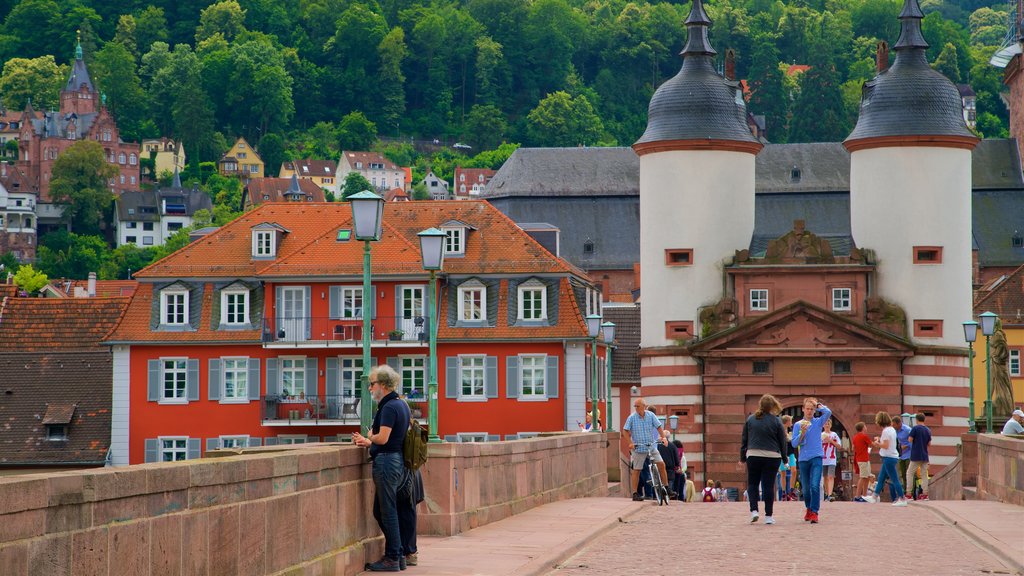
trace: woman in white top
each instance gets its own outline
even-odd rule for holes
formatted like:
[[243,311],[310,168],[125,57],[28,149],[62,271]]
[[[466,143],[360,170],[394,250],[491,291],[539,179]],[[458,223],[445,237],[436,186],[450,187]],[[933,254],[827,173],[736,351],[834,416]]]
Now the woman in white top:
[[870,503],[878,502],[881,489],[887,478],[890,484],[890,492],[893,501],[892,506],[908,506],[897,470],[899,455],[896,431],[891,425],[891,417],[885,411],[881,411],[876,415],[875,422],[881,432],[880,436],[876,436],[873,441],[872,446],[879,449],[882,465],[874,491],[865,496],[865,500]]

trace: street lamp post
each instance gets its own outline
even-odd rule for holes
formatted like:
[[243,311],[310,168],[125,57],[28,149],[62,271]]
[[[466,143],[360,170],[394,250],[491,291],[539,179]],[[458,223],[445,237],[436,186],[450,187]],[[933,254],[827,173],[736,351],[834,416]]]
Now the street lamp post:
[[436,272],[442,269],[444,256],[444,244],[446,233],[436,228],[431,228],[419,233],[422,267],[430,272],[428,292],[429,370],[429,375],[427,395],[428,399],[428,419],[429,441],[434,443],[441,442],[438,425],[438,374],[436,345],[438,320],[437,316],[436,291]]
[[592,400],[591,423],[591,431],[598,432],[598,391],[597,368],[597,338],[600,331],[602,316],[595,314],[591,314],[586,317],[587,330],[591,340],[591,378]]
[[992,434],[992,406],[991,373],[990,338],[994,333],[996,320],[999,319],[997,315],[989,311],[981,314],[980,316],[982,332],[986,339],[986,398],[985,403],[986,433]]
[[362,331],[362,376],[360,380],[360,420],[361,430],[364,431],[370,427],[372,420],[372,409],[368,383],[368,375],[370,370],[372,333],[371,320],[371,301],[374,296],[371,292],[371,241],[379,240],[382,233],[382,218],[384,199],[371,191],[363,191],[348,197],[351,204],[354,233],[356,240],[364,241],[362,311],[363,326]]
[[969,346],[969,433],[976,433],[974,387],[974,360],[973,344],[976,340],[979,326],[978,322],[972,321],[963,322],[965,340]]
[[605,409],[605,416],[609,421],[605,426],[605,431],[613,431],[613,420],[611,414],[612,376],[612,352],[616,325],[609,321],[601,325],[603,331],[606,354],[606,386]]

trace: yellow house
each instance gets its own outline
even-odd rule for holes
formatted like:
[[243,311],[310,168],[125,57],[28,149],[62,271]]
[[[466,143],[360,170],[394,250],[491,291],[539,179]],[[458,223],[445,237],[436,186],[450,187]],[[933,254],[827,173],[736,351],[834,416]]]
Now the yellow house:
[[334,161],[328,160],[301,159],[301,160],[288,161],[282,162],[278,178],[289,178],[294,175],[301,180],[310,180],[322,189],[332,191],[336,190],[336,176],[337,166]]
[[265,177],[265,167],[262,159],[243,137],[239,137],[235,143],[222,157],[217,164],[221,174],[227,176],[237,176],[245,179]]
[[170,138],[163,137],[158,139],[148,139],[142,141],[140,153],[141,157],[148,158],[153,155],[155,162],[155,174],[158,178],[165,172],[174,173],[175,169],[182,172],[186,165],[186,157],[184,147]]
[[[1014,406],[1020,408],[1024,403],[1024,366],[1022,362],[1024,354],[1024,265],[1007,274],[1004,274],[988,282],[979,290],[974,307],[975,321],[981,313],[992,312],[999,317],[1006,340],[1009,353],[1007,369],[1010,379]],[[974,347],[975,356],[973,365],[974,375],[974,395],[976,419],[980,422],[985,419],[984,407],[987,394],[986,385],[986,353],[985,338],[979,329]],[[1004,421],[994,421],[1000,417],[997,413],[992,425],[997,433],[1001,429]]]

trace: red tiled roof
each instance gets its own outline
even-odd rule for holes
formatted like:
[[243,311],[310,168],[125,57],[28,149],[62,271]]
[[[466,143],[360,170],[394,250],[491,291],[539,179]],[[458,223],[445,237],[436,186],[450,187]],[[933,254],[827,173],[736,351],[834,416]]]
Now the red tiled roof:
[[406,201],[410,199],[408,194],[401,188],[394,188],[386,192],[384,197],[386,202],[402,201]]
[[129,303],[129,297],[108,298],[6,298],[0,302],[0,351],[13,350],[24,352],[55,350],[86,350],[97,347],[118,322]]
[[342,154],[347,160],[352,169],[356,169],[356,162],[363,162],[363,167],[357,170],[365,170],[369,169],[368,163],[378,163],[382,164],[384,170],[404,170],[382,155],[376,152],[356,151],[343,151]]
[[293,161],[286,161],[282,163],[281,169],[291,171],[297,174],[300,178],[317,176],[322,177],[333,177],[337,170],[337,166],[335,162],[331,160],[302,159]]
[[151,329],[154,284],[150,283],[142,283],[134,296],[122,320],[106,339],[110,342],[234,342],[247,342],[260,343],[261,334],[259,330],[212,330],[211,323],[214,289],[211,283],[205,283],[201,305],[202,314],[197,329],[185,331],[155,331]]
[[[267,177],[250,179],[245,191],[247,205],[257,206],[269,202],[286,202],[284,195],[291,185],[291,178],[275,178]],[[311,202],[325,202],[324,190],[312,181],[299,177],[299,189],[308,197],[312,197]],[[269,197],[264,200],[264,196]]]
[[999,282],[997,278],[987,285],[991,287],[986,294],[980,295],[974,306],[975,314],[991,311],[999,316],[1004,325],[1019,326],[1024,326],[1024,266],[1021,266],[1006,276]]
[[[96,297],[107,297],[130,296],[134,293],[138,286],[138,281],[132,280],[96,280]],[[58,280],[52,282],[52,286],[67,296],[74,297],[75,293],[75,287],[87,291],[88,287],[88,280],[75,280],[62,282]]]
[[787,68],[786,75],[791,76],[795,74],[805,72],[812,67],[809,65],[792,64]]

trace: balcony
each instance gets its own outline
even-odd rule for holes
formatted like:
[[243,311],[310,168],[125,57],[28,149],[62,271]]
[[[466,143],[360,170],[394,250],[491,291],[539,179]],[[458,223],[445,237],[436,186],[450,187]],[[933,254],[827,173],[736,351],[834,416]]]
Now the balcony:
[[[265,348],[362,348],[363,322],[361,318],[295,317],[293,318],[264,318],[262,341]],[[402,317],[386,317],[378,316],[371,320],[371,342],[376,346],[399,347],[422,347],[428,344],[428,318],[421,316],[408,318]]]
[[[325,426],[360,425],[360,415],[359,410],[360,398],[349,394],[316,396],[279,394],[262,396],[262,425],[278,427],[293,426]],[[426,401],[421,394],[417,397],[409,397],[413,417],[421,418],[425,415]]]

